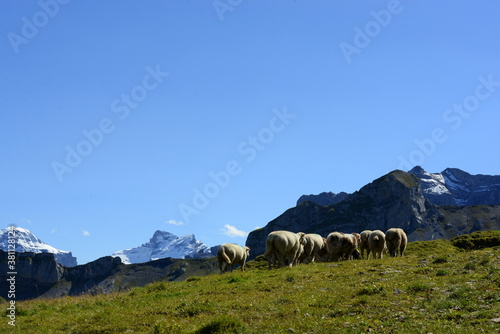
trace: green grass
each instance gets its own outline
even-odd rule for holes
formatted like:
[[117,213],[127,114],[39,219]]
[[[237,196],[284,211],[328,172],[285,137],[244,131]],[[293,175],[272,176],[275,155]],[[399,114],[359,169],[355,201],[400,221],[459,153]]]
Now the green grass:
[[479,232],[480,231],[465,235],[459,236],[451,239],[451,244],[459,248],[468,250],[475,249],[479,249],[483,248],[488,247],[500,246],[500,231],[489,231],[485,232],[483,231]]
[[5,320],[0,329],[1,333],[72,333],[76,334],[121,333],[330,333],[339,333],[499,333],[499,324],[492,320],[500,317],[500,247],[463,251],[445,241],[409,243],[405,257],[349,261],[334,263],[318,263],[268,271],[261,259],[250,263],[247,271],[191,278],[182,282],[159,282],[125,292],[105,295],[70,297],[19,302],[15,329],[9,328]]

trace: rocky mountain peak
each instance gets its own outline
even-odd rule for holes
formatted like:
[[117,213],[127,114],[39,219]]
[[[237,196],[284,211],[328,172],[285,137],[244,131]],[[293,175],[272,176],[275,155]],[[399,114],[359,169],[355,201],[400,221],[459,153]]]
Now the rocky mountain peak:
[[166,231],[157,230],[153,235],[149,242],[142,244],[141,246],[129,249],[118,251],[112,254],[111,256],[120,257],[123,263],[127,264],[138,263],[142,263],[168,257],[181,259],[188,258],[201,258],[213,256],[209,247],[208,247],[200,241],[196,240],[194,234],[190,234],[180,237]]
[[170,242],[178,238],[177,236],[169,232],[166,231],[156,230],[149,242],[152,243],[161,243]]
[[423,175],[425,172],[425,170],[419,165],[418,165],[414,167],[408,172],[410,173],[417,176]]

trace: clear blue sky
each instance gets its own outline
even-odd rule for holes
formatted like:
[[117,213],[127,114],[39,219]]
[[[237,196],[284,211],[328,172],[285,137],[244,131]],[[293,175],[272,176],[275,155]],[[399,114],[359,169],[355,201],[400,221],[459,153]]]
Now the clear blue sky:
[[288,0],[276,1],[14,1],[0,0],[0,227],[14,224],[32,230],[39,238],[57,248],[72,251],[81,264],[148,241],[158,228],[179,235],[192,233],[209,246],[226,242],[245,243],[244,233],[262,226],[292,206],[301,195],[326,191],[351,192],[398,167],[407,170],[417,163],[433,173],[452,166],[475,174],[500,174],[499,142],[500,102],[500,45],[498,41],[500,4],[495,1],[369,1],[357,2]]

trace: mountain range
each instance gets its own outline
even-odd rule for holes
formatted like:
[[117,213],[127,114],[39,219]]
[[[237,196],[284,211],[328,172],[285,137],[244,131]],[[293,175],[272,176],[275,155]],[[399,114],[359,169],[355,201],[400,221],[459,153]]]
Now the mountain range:
[[[316,195],[303,195],[297,200],[297,205],[272,221],[264,228],[251,232],[246,243],[252,250],[251,254],[258,255],[265,240],[257,241],[256,236],[266,231],[278,229],[324,232],[340,227],[347,231],[354,231],[364,226],[382,229],[389,225],[399,226],[409,230],[411,240],[427,240],[441,237],[448,238],[474,230],[498,225],[485,224],[482,218],[476,219],[472,227],[456,226],[463,217],[478,214],[479,208],[470,208],[477,205],[500,205],[500,176],[482,175],[473,175],[456,168],[448,168],[440,173],[428,173],[418,165],[408,172],[394,171],[372,182],[353,194],[326,192]],[[119,257],[124,264],[142,263],[163,258],[206,258],[216,255],[217,246],[210,248],[190,234],[179,237],[169,232],[157,230],[150,240],[140,246],[115,252],[111,256]],[[77,259],[68,251],[62,251],[43,242],[27,229],[16,227],[17,240],[16,252],[53,253],[57,262],[67,267],[77,266]],[[7,251],[7,229],[0,230],[0,250]],[[496,207],[480,209],[491,213],[482,213],[490,221]],[[326,216],[318,216],[324,211],[323,207],[329,207]],[[447,221],[443,229],[439,225],[443,220]],[[317,224],[326,226],[317,228]],[[455,206],[450,209],[445,206]],[[354,217],[359,220],[353,222]]]
[[[67,259],[72,253],[61,251],[42,242],[32,233],[25,229],[17,227],[15,240],[17,246],[16,273],[17,299],[29,299],[39,297],[51,297],[112,292],[125,290],[137,286],[142,286],[160,280],[181,280],[193,275],[206,275],[218,271],[215,255],[218,247],[209,248],[204,244],[197,240],[193,234],[180,237],[166,231],[156,231],[149,241],[141,246],[116,252],[111,256],[106,256],[83,265],[76,265],[76,258]],[[8,277],[5,273],[9,272],[8,261],[8,228],[2,231],[0,255],[0,297],[7,298],[8,289]]]
[[[201,276],[211,274],[219,271],[215,257],[204,259],[178,259],[168,258],[137,264],[124,265],[119,257],[106,256],[85,264],[72,267],[65,267],[56,261],[52,253],[27,253],[18,253],[16,264],[16,300],[30,299],[39,297],[48,298],[67,296],[80,296],[84,294],[96,294],[122,291],[159,281],[176,281],[183,280],[191,276]],[[8,253],[0,250],[0,297],[8,300],[9,288],[9,278]]]
[[135,248],[118,251],[112,254],[113,257],[119,257],[123,263],[127,264],[136,263],[142,263],[169,257],[178,259],[193,258],[205,258],[213,256],[212,250],[200,241],[197,241],[193,233],[180,237],[177,236],[169,232],[157,230],[149,241],[140,246]]
[[[395,170],[373,181],[352,194],[340,193],[326,193],[302,196],[295,207],[289,209],[262,228],[253,231],[247,236],[246,245],[251,248],[250,259],[264,253],[266,236],[272,231],[284,229],[295,232],[317,233],[325,237],[334,230],[348,233],[379,229],[384,231],[391,227],[402,227],[407,234],[409,241],[440,239],[446,239],[480,230],[500,230],[500,176],[471,175],[458,169],[449,168],[440,173],[429,173],[418,166],[408,172]],[[16,228],[16,249],[18,258],[16,282],[19,286],[20,298],[49,297],[118,291],[160,280],[181,280],[193,275],[204,275],[217,272],[216,247],[208,248],[191,234],[180,238],[166,231],[156,231],[151,239],[141,246],[116,252],[111,256],[104,257],[84,265],[76,266],[76,259],[69,252],[61,251],[42,242],[26,229]],[[0,297],[6,291],[7,253],[0,250]],[[7,250],[8,240],[7,231],[2,229],[0,236],[0,249]]]
[[[472,175],[464,171],[457,168],[448,168],[440,173],[430,173],[426,171],[420,166],[416,166],[408,172],[419,178],[423,194],[432,204],[439,205],[467,206],[476,205],[493,205],[500,204],[500,175]],[[346,198],[350,194],[343,192],[336,194],[332,192],[324,192],[316,195],[302,195],[298,200],[296,205],[300,205],[306,201],[311,201],[323,206],[327,206],[338,203]]]
[[[377,179],[340,201],[336,201],[337,196],[330,196],[334,203],[319,203],[309,200],[289,209],[262,228],[253,231],[248,235],[246,244],[251,250],[251,259],[265,251],[265,239],[270,232],[277,230],[287,230],[295,232],[316,233],[326,237],[330,232],[337,231],[348,233],[379,229],[384,231],[392,227],[399,227],[406,231],[409,241],[438,239],[442,238],[447,239],[478,230],[500,230],[500,189],[497,176],[471,175],[457,169],[448,169],[439,174],[431,174],[418,167],[408,172],[396,170]],[[454,206],[440,204],[455,203]],[[323,200],[328,196],[320,195]]]
[[[200,241],[196,240],[194,233],[179,237],[169,232],[157,230],[149,241],[140,246],[134,248],[118,251],[112,254],[113,257],[119,257],[124,264],[143,263],[164,258],[191,259],[197,259],[211,257],[216,254],[217,247],[210,248]],[[63,266],[68,267],[73,267],[77,265],[77,258],[73,256],[71,252],[60,250],[43,242],[30,231],[24,228],[19,227],[15,227],[15,236],[16,252],[21,253],[51,253],[55,255],[55,260]],[[0,231],[0,250],[8,252],[9,227]]]
[[[24,228],[19,227],[15,227],[15,236],[16,252],[21,253],[27,252],[38,253],[51,253],[55,255],[55,260],[62,265],[68,267],[72,267],[77,265],[77,258],[73,256],[71,252],[57,249],[45,243],[38,238],[30,231]],[[12,228],[6,228],[0,231],[0,250],[8,251],[9,232]]]

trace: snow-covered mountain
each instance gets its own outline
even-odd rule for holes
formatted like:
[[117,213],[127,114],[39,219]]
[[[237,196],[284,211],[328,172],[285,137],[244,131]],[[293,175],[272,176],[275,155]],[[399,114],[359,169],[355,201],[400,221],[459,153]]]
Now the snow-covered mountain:
[[421,179],[421,186],[423,194],[431,203],[438,205],[455,205],[459,206],[482,205],[491,205],[500,204],[500,176],[484,175],[473,175],[456,168],[448,168],[440,173],[428,173],[421,166],[416,166],[409,172]]
[[68,251],[63,251],[55,248],[45,243],[38,238],[29,230],[19,227],[15,227],[15,237],[11,234],[9,237],[9,231],[12,231],[11,227],[0,230],[0,249],[8,252],[9,239],[15,240],[15,244],[16,246],[15,251],[20,253],[24,252],[43,253],[53,253],[57,262],[67,267],[72,267],[77,265],[77,259]]
[[115,257],[120,257],[123,263],[127,264],[138,263],[142,263],[167,257],[184,259],[185,258],[204,258],[214,256],[211,252],[210,248],[201,242],[196,240],[195,236],[191,234],[179,237],[169,232],[157,230],[154,234],[150,241],[138,247],[130,249],[118,251],[111,255]]

